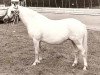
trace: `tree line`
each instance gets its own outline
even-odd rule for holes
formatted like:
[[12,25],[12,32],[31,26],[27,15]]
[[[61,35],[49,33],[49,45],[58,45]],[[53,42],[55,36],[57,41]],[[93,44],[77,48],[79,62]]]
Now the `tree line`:
[[96,6],[100,6],[100,0],[27,0],[26,4],[27,2],[27,6],[41,7],[56,7],[69,8],[91,8]]
[[[26,0],[26,6],[39,7],[55,7],[68,8],[89,8],[87,7],[91,8],[96,6],[100,6],[100,0]],[[0,4],[5,4],[7,6],[11,5],[11,0],[0,0]],[[24,0],[19,0],[22,1]]]

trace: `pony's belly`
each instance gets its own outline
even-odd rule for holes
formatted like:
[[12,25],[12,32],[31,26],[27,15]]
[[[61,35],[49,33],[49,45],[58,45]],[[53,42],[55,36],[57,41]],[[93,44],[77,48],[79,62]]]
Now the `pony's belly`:
[[63,42],[64,40],[68,39],[68,36],[67,35],[63,36],[59,36],[55,35],[57,36],[52,37],[54,36],[47,36],[42,38],[42,41],[52,44],[59,44]]
[[59,40],[55,39],[51,39],[47,38],[49,39],[43,39],[43,41],[48,43],[51,44],[59,44],[63,42],[63,41],[67,39],[61,39]]
[[[64,40],[68,39],[68,33],[70,32],[68,31],[67,26],[66,27],[60,26],[59,25],[58,26],[57,25],[52,26],[51,29],[50,26],[49,27],[46,27],[46,29],[43,30],[42,39],[44,41],[48,43],[51,43],[51,44],[58,44],[64,41]],[[55,26],[56,26],[56,27]],[[59,27],[58,27],[59,26]]]

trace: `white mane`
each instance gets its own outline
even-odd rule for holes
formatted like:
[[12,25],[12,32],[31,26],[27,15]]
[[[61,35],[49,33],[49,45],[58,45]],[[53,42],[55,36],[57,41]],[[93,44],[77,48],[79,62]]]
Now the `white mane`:
[[[43,17],[41,18],[48,19],[46,17],[42,15],[31,9],[25,7],[19,6],[18,5],[19,9],[20,11],[21,9],[21,13],[25,13],[26,14],[30,17],[34,17],[36,15],[37,18]],[[40,16],[37,16],[38,15]]]

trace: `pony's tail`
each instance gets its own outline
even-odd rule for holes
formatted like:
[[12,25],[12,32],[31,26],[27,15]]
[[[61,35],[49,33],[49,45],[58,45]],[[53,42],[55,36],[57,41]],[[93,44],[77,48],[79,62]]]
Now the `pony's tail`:
[[87,30],[85,34],[84,33],[83,42],[83,46],[85,50],[86,54],[87,57],[87,52],[88,48],[87,43],[87,34],[88,36]]

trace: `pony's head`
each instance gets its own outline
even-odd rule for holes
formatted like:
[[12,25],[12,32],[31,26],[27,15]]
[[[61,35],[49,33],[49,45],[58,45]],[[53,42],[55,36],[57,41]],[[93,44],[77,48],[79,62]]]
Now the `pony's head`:
[[15,12],[18,8],[18,6],[14,4],[12,4],[7,10],[5,17],[4,16],[3,21],[5,21],[11,19],[12,19],[13,15],[14,17]]

